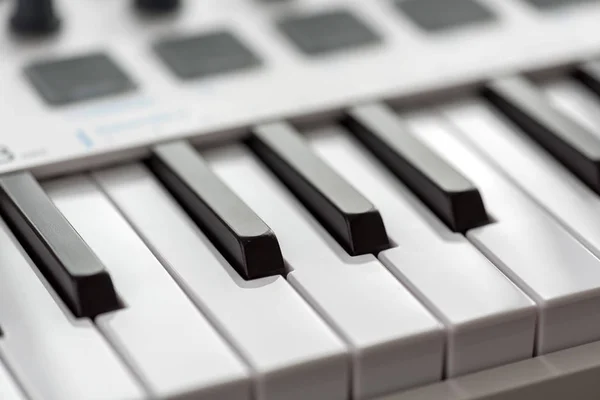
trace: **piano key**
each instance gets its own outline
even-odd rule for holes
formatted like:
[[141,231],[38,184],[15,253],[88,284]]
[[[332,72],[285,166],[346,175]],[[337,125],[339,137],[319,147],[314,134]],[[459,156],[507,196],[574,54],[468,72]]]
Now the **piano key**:
[[451,232],[448,227],[439,221],[435,222],[435,216],[404,187],[347,132],[343,128],[333,126],[324,128],[307,135],[312,146],[339,173],[356,184],[360,190],[369,193],[390,229],[391,239],[399,246],[379,253],[379,258],[447,327],[446,376],[451,377],[531,357],[534,347],[535,305],[461,235]]
[[174,278],[194,302],[212,321],[244,357],[252,368],[257,400],[278,399],[290,400],[311,398],[324,399],[348,399],[348,357],[346,346],[281,276],[268,277],[248,282],[241,278],[228,264],[149,172],[142,165],[133,165],[96,172],[94,176],[103,189],[142,237]]
[[563,114],[553,107],[536,87],[525,79],[518,77],[509,77],[496,80],[487,85],[483,92],[483,96],[534,140],[568,168],[577,176],[594,190],[600,193],[600,140],[596,137],[583,126]]
[[118,309],[120,305],[110,277],[103,265],[55,207],[30,173],[24,172],[0,177],[0,212],[11,226],[37,265],[71,309],[77,317],[93,317],[99,314]]
[[157,146],[147,165],[176,198],[238,271],[245,279],[253,279],[282,273],[284,269],[283,259],[277,239],[269,227],[259,218],[210,171],[201,158],[188,143],[177,142]]
[[485,103],[477,100],[470,100],[446,106],[441,109],[444,116],[457,128],[456,132],[457,136],[469,143],[474,149],[536,201],[538,205],[555,217],[566,229],[598,257],[600,253],[600,225],[591,223],[600,213],[600,200],[598,196],[541,148],[534,143],[512,123]]
[[351,185],[337,174],[308,148],[299,134],[290,125],[280,122],[262,125],[254,128],[252,137],[248,141],[249,146],[259,157],[285,184],[323,224],[351,255],[358,255],[378,252],[390,246],[384,224],[378,211],[366,198]]
[[593,92],[597,95],[600,95],[600,61],[590,61],[583,64],[576,68],[573,74],[573,77],[578,80],[589,88]]
[[455,232],[463,232],[474,227],[487,223],[488,219],[485,208],[477,189],[470,182],[448,165],[426,146],[416,139],[407,131],[393,111],[382,105],[373,104],[353,108],[343,120],[343,125],[350,131],[385,164],[395,174]]
[[8,371],[0,361],[0,397],[4,400],[26,400],[25,396],[14,380],[13,380]]
[[125,304],[125,309],[97,316],[96,323],[106,337],[141,379],[153,398],[236,399],[248,400],[251,396],[247,369],[222,338],[189,300],[103,192],[86,176],[78,175],[49,182],[44,185],[51,199],[111,272],[116,286]]
[[[99,399],[130,400],[147,398],[142,386],[94,326],[89,319],[74,317],[41,275],[4,222],[0,220],[0,319],[4,333],[0,340],[0,357],[7,364],[30,400],[66,400]],[[7,399],[2,394],[4,380],[0,377],[0,398]]]
[[574,120],[583,125],[593,134],[600,139],[600,117],[599,113],[600,107],[600,99],[581,83],[571,79],[562,79],[548,83],[543,86],[544,93],[555,107]]
[[433,317],[372,255],[350,257],[339,245],[295,199],[260,163],[248,150],[242,147],[232,146],[204,154],[209,165],[222,180],[276,230],[286,259],[293,271],[287,275],[288,282],[308,301],[348,344],[352,351],[352,392],[355,399],[366,399],[416,385],[440,380],[442,371],[443,334],[441,325]]
[[538,322],[536,344],[536,354],[543,354],[579,345],[600,339],[600,326],[596,323],[600,314],[600,291],[600,261],[525,194],[455,136],[451,125],[428,112],[409,119],[407,123],[411,126],[417,137],[428,144],[478,186],[489,211],[496,218],[496,223],[468,231],[467,236],[486,256],[530,297],[535,300],[538,310]]

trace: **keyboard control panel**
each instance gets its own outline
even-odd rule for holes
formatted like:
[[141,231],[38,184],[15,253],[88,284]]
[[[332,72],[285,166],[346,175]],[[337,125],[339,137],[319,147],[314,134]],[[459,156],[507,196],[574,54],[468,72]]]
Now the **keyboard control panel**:
[[[233,0],[163,1],[83,0],[75,1],[57,0],[47,7],[35,6],[45,15],[30,17],[56,27],[50,32],[38,27],[27,34],[9,31],[0,36],[1,78],[0,118],[5,133],[0,138],[0,172],[32,169],[36,175],[50,175],[83,167],[88,163],[102,163],[146,155],[150,145],[185,137],[200,143],[243,135],[251,124],[281,118],[308,120],[372,99],[394,101],[425,94],[435,96],[441,89],[469,87],[490,77],[517,72],[532,72],[561,67],[590,57],[600,46],[596,23],[600,17],[600,1],[447,0],[442,7],[434,0],[297,0],[279,1]],[[10,26],[21,23],[21,11],[14,1],[0,2],[0,19]]]

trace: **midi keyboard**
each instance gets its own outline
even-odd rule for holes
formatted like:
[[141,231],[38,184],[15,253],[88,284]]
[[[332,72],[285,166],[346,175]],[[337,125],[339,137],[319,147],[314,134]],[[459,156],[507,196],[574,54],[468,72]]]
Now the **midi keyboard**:
[[0,0],[0,19],[7,29],[0,35],[0,395],[1,400],[337,400],[447,400],[598,399],[600,389],[600,0]]

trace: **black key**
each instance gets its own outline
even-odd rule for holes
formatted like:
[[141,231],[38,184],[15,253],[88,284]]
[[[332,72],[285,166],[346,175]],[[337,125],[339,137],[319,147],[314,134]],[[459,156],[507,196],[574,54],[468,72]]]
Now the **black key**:
[[17,173],[0,177],[0,212],[11,229],[42,273],[77,317],[91,317],[121,308],[110,276],[100,261],[51,201],[30,173]]
[[217,31],[198,35],[163,39],[154,44],[154,49],[159,57],[177,77],[183,80],[206,78],[217,75],[237,72],[258,67],[261,63],[260,59],[239,39],[231,33],[226,31]]
[[154,173],[207,235],[219,250],[244,279],[252,279],[285,273],[284,263],[279,244],[272,230],[208,168],[200,156],[191,146],[183,141],[157,146],[147,164]]
[[342,123],[432,210],[455,232],[464,232],[472,228],[480,226],[489,222],[482,198],[476,187],[455,169],[408,132],[401,124],[398,116],[390,109],[382,105],[373,104],[355,108],[349,111]]
[[381,216],[374,206],[351,185],[336,173],[312,151],[299,134],[290,126],[284,123],[275,123],[256,127],[247,144],[302,202],[343,246],[352,255],[375,253],[390,247],[388,237]]
[[574,77],[585,85],[592,91],[597,95],[600,96],[600,62],[596,61],[592,61],[584,64],[578,67],[573,73]]
[[13,32],[20,35],[31,36],[38,36],[50,34],[56,32],[60,25],[60,20],[55,10],[54,4],[54,0],[15,0],[15,8],[10,20],[10,26]]
[[64,59],[36,62],[26,67],[24,71],[30,82],[44,99],[51,105],[63,105],[110,96],[121,94],[134,90],[136,86],[131,80],[105,53],[95,53]]
[[320,13],[288,16],[278,21],[278,29],[294,44],[303,52],[308,55],[315,56],[377,44],[381,41],[380,37],[374,32],[362,21],[348,11],[344,10],[331,10]]
[[559,9],[564,7],[573,6],[581,4],[597,2],[599,0],[523,0],[524,2],[529,4],[541,10],[550,10]]
[[600,194],[600,141],[592,133],[551,106],[534,85],[525,79],[517,77],[510,77],[493,81],[487,85],[483,91],[484,97],[502,113],[516,124],[526,134],[551,154],[594,190]]
[[496,20],[494,13],[486,6],[477,0],[443,0],[443,4],[438,0],[396,0],[395,4],[399,10],[413,21],[417,25],[425,31],[436,32],[467,26],[475,24],[489,23]]

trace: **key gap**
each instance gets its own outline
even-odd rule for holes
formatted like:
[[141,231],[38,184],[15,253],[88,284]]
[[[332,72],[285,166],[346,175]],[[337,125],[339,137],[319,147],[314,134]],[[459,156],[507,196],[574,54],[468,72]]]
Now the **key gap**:
[[354,354],[357,349],[353,345],[351,341],[337,325],[327,315],[327,314],[316,301],[312,301],[310,295],[305,291],[303,289],[301,285],[296,285],[290,281],[290,285],[323,321],[344,343],[349,348],[348,361],[348,388],[349,398],[353,400],[354,362]]
[[130,362],[126,356],[119,351],[119,346],[124,347],[120,342],[116,347],[115,342],[119,339],[115,338],[117,337],[111,338],[109,336],[101,326],[96,323],[95,318],[93,321],[96,329],[99,333],[101,337],[105,340],[112,352],[115,354],[116,358],[120,360],[130,372],[133,378],[142,388],[145,392],[152,396],[156,396],[156,394],[152,392],[151,386],[140,373],[138,373],[135,366],[133,362]]
[[[31,397],[29,393],[25,389],[25,385],[21,381],[12,367],[7,361],[1,348],[0,349],[0,362],[5,368],[9,377],[13,380],[14,383],[26,399],[30,399]],[[1,340],[1,335],[0,338]]]
[[[386,261],[378,259],[379,263],[402,285],[428,310],[435,318],[443,324],[444,328],[443,350],[442,363],[442,380],[446,380],[448,365],[447,366],[448,355],[449,339],[446,332],[450,330],[451,323],[443,314],[425,295],[421,293],[413,283],[404,275],[402,280],[394,273],[394,269],[388,266]],[[399,269],[396,273],[403,275]]]

